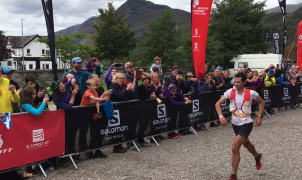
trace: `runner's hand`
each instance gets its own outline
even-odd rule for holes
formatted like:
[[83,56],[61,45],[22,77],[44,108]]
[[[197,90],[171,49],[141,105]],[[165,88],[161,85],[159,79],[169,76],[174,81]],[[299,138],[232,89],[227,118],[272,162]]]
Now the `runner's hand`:
[[261,118],[259,116],[258,119],[256,121],[256,126],[261,126]]
[[228,121],[224,118],[226,117],[221,117],[220,120],[221,125],[226,126],[227,122]]

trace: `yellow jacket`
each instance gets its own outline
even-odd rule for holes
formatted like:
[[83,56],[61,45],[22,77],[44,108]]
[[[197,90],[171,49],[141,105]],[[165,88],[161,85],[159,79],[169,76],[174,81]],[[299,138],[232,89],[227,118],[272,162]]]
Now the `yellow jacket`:
[[8,89],[10,82],[11,81],[5,78],[1,75],[0,78],[0,114],[3,113],[8,113],[8,112],[12,113],[13,111],[11,102],[16,103],[18,103],[20,101],[20,97],[16,90],[14,96]]

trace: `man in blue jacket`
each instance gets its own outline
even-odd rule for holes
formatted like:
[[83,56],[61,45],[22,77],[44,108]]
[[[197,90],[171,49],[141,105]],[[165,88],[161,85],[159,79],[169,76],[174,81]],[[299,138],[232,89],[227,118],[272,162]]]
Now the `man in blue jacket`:
[[[73,74],[76,80],[76,84],[79,86],[79,90],[80,94],[77,95],[74,104],[75,106],[79,105],[81,101],[82,97],[87,89],[86,82],[91,74],[91,73],[83,71],[81,71],[82,65],[82,60],[80,57],[76,57],[72,59],[72,66],[73,68],[69,70],[65,73],[62,75],[61,82],[63,78],[66,74]],[[98,59],[95,63],[96,66],[99,66],[99,62]]]

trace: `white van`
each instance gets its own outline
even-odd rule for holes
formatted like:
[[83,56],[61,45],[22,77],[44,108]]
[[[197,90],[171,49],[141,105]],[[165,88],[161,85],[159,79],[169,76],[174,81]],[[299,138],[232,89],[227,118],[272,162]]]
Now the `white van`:
[[271,64],[277,66],[277,64],[281,64],[282,60],[282,55],[280,54],[244,54],[234,58],[229,62],[231,63],[229,67],[230,73],[230,77],[235,77],[233,76],[237,73],[238,69],[243,68],[244,64],[248,64],[248,66],[252,71],[257,70],[259,73],[261,70],[265,70]]

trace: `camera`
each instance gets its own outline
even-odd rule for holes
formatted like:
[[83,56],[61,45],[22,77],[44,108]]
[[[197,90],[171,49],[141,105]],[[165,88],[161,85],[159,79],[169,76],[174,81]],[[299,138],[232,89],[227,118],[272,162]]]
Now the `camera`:
[[213,81],[210,81],[210,85],[214,85]]
[[93,62],[96,62],[96,59],[92,59],[89,61]]
[[116,64],[113,66],[117,67],[121,67],[121,64]]

